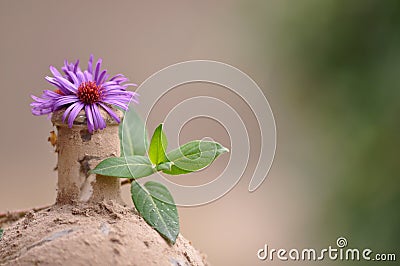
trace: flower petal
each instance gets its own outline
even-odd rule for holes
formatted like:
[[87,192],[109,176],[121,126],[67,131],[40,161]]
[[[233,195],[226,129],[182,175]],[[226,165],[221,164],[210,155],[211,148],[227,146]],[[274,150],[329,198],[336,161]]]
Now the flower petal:
[[54,66],[50,66],[50,70],[53,75],[56,76],[62,76],[59,72]]
[[54,91],[48,90],[44,90],[43,93],[43,95],[48,97],[57,98],[62,96],[61,94],[57,93]]
[[86,82],[93,81],[93,78],[91,73],[90,73],[86,70],[85,72],[84,70],[84,75],[86,79]]
[[100,84],[102,84],[109,78],[109,74],[106,74],[102,80],[100,80]]
[[78,71],[76,74],[78,79],[80,83],[80,84],[87,81],[86,80],[86,79],[83,73],[81,72],[83,71]]
[[100,85],[101,83],[102,85],[102,81],[105,76],[107,72],[107,70],[103,70],[100,75],[97,81],[95,82]]
[[94,104],[91,104],[90,107],[91,113],[93,117],[94,130],[100,129],[99,128],[98,120],[96,114],[97,113],[95,113],[93,108]]
[[[101,114],[98,106],[96,105],[98,104],[94,104],[91,106],[94,117],[94,121],[97,121],[97,129],[104,129],[106,126],[106,124]],[[96,126],[96,123],[95,124]]]
[[45,76],[47,77],[45,77],[46,81],[47,81],[52,84],[56,86],[60,85],[59,84],[54,77]]
[[[77,88],[69,81],[66,79],[62,77],[55,77],[58,82],[59,82],[61,86],[62,84],[62,87],[66,89],[70,92],[72,93],[76,93],[77,92]],[[68,94],[70,93],[65,93]],[[61,87],[60,88],[61,90]]]
[[80,83],[81,84],[78,79],[74,72],[70,71],[68,71],[68,73],[71,78],[73,82],[76,87],[79,87]]
[[103,79],[107,72],[107,70],[103,70],[96,81],[97,84],[101,84],[101,80]]
[[128,111],[128,107],[127,105],[123,103],[118,101],[110,100],[111,99],[107,100],[106,99],[102,101],[104,102],[102,103],[108,103],[106,104],[114,105],[126,111],[127,109]]
[[70,128],[73,126],[73,123],[76,118],[78,114],[82,109],[84,106],[84,104],[80,102],[76,102],[78,103],[74,103],[73,106],[74,106],[71,111],[68,118],[68,124]]
[[36,108],[32,108],[32,110],[31,111],[33,115],[38,116],[52,113],[52,111],[49,107],[49,109]]
[[91,108],[90,110],[90,105],[88,104],[89,105],[85,105],[85,111],[87,120],[88,130],[91,133],[93,133],[94,129],[93,116]]
[[94,130],[93,116],[91,110],[90,105],[85,105],[85,111],[87,119],[88,132],[89,131],[91,134]]
[[99,106],[100,104],[102,108],[106,110],[109,115],[118,123],[122,122],[121,121],[118,115],[110,108],[106,105],[100,102],[99,101]]
[[94,80],[97,82],[101,66],[102,62],[102,60],[103,59],[99,58],[96,65]]
[[117,82],[113,81],[109,81],[102,83],[102,85],[103,87],[113,85],[118,85],[119,86]]
[[91,54],[88,62],[88,66],[87,70],[91,75],[93,72],[93,54]]
[[112,81],[116,79],[116,78],[123,77],[124,79],[124,75],[120,74],[118,74],[114,76],[109,80]]
[[78,69],[79,63],[79,59],[78,59],[75,64],[74,67],[73,72],[76,73]]
[[65,105],[77,102],[79,101],[79,98],[77,96],[73,95],[69,95],[67,96],[63,96],[56,100],[53,108],[56,110],[60,108]]
[[77,103],[75,103],[71,105],[64,111],[64,113],[62,117],[62,120],[64,123],[68,115],[72,109]]

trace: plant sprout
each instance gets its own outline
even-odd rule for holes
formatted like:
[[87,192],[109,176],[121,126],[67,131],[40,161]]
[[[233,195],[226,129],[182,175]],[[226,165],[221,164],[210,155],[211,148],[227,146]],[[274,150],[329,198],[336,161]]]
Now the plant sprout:
[[[204,169],[208,166],[220,155],[229,150],[216,142],[195,140],[187,143],[167,153],[167,139],[163,129],[163,124],[161,124],[154,130],[146,156],[146,150],[140,146],[147,143],[147,137],[145,133],[144,126],[136,113],[130,120],[120,125],[120,134],[126,126],[129,129],[124,133],[129,137],[133,136],[137,139],[130,139],[131,145],[123,145],[122,148],[124,155],[120,157],[113,157],[103,160],[90,172],[102,175],[123,178],[128,178],[132,180],[131,187],[131,196],[134,204],[138,212],[145,220],[149,224],[171,243],[175,243],[177,237],[179,233],[179,216],[172,196],[166,187],[160,183],[152,181],[147,182],[142,186],[135,180],[144,177],[149,176],[157,172],[161,172],[171,175],[175,175],[186,174]],[[137,134],[137,132],[142,132],[145,134]],[[122,144],[123,139],[120,139]]]

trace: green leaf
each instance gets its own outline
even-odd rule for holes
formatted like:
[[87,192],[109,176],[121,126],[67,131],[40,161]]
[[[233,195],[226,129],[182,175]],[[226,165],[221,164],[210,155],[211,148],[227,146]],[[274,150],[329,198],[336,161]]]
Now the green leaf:
[[132,107],[125,115],[124,120],[119,127],[119,134],[121,149],[121,157],[125,156],[142,155],[142,156],[146,155],[146,151],[148,146],[148,139],[147,132],[145,128],[144,124],[139,116]]
[[186,174],[192,172],[200,170],[206,167],[212,163],[218,156],[224,153],[230,151],[224,147],[220,144],[216,142],[195,140],[187,143],[178,148],[172,151],[167,154],[168,161],[172,162],[171,170],[163,170],[164,173],[172,175]]
[[165,170],[171,170],[171,168],[173,164],[172,162],[164,162],[166,163],[162,163],[156,166],[156,170],[158,171]]
[[0,228],[0,240],[1,240],[3,233],[4,230]]
[[160,124],[155,130],[152,137],[150,144],[149,151],[149,157],[152,163],[156,165],[157,165],[161,163],[166,162],[166,158],[165,151],[168,145],[166,136],[162,129],[164,124]]
[[172,164],[171,169],[167,170],[162,170],[163,173],[171,175],[176,175],[187,174],[192,172],[194,171],[190,171],[182,169],[174,165],[173,166]]
[[166,187],[159,183],[151,181],[144,184],[144,189],[141,185],[134,181],[131,185],[131,193],[132,199],[136,208],[145,221],[156,230],[165,238],[169,241],[174,244],[179,233],[179,218],[176,206],[170,193]]
[[147,157],[143,156],[135,155],[137,156],[117,157],[112,157],[104,160],[97,165],[90,173],[98,174],[106,176],[113,176],[123,178],[139,178],[151,175],[156,171]]

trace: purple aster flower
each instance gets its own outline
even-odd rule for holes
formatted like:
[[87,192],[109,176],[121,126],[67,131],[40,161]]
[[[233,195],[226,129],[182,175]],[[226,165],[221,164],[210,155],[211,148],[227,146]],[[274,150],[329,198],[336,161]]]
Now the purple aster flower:
[[117,107],[127,112],[129,103],[131,100],[138,104],[137,93],[125,90],[130,86],[136,86],[136,84],[126,83],[128,79],[120,73],[110,79],[107,70],[101,70],[102,59],[98,59],[95,68],[93,68],[93,55],[91,55],[88,64],[87,70],[82,71],[79,66],[79,60],[74,63],[70,63],[66,60],[62,69],[64,76],[54,67],[50,66],[53,77],[46,76],[47,81],[57,88],[55,91],[45,90],[41,97],[31,96],[34,101],[31,104],[33,115],[42,115],[49,114],[62,108],[66,108],[62,118],[64,123],[68,116],[68,126],[71,128],[75,119],[80,111],[84,109],[86,114],[88,130],[91,133],[96,130],[105,128],[106,124],[100,112],[99,108],[103,108],[114,120],[120,123],[120,119],[116,113],[112,110],[111,106]]

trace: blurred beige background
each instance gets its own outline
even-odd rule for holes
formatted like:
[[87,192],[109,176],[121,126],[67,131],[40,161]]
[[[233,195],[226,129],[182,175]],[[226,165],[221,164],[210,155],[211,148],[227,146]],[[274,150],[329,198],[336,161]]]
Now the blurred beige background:
[[[213,203],[198,207],[179,209],[182,232],[199,249],[206,253],[212,265],[265,265],[256,256],[257,250],[267,244],[276,248],[322,248],[332,244],[346,230],[332,229],[332,234],[320,235],[327,209],[334,181],[324,174],[331,169],[322,169],[317,159],[324,156],[323,149],[329,150],[336,145],[326,141],[324,125],[314,122],[307,107],[312,101],[313,94],[290,93],[299,87],[313,86],[313,83],[295,84],[288,82],[288,69],[303,68],[298,61],[294,68],[288,54],[284,63],[277,60],[277,50],[288,44],[274,40],[287,12],[302,9],[291,8],[291,1],[266,1],[264,5],[256,1],[149,1],[145,3],[141,1],[12,1],[0,0],[0,69],[2,93],[0,100],[0,148],[1,171],[0,176],[0,212],[40,206],[55,202],[57,174],[52,170],[56,163],[56,156],[46,139],[53,128],[45,117],[33,117],[30,112],[30,94],[38,95],[50,85],[43,78],[49,74],[48,65],[61,66],[64,59],[75,60],[79,58],[84,65],[90,54],[103,58],[104,66],[112,73],[124,73],[130,80],[139,84],[156,71],[174,63],[195,59],[209,59],[227,63],[240,69],[252,77],[263,90],[274,112],[277,126],[278,141],[275,160],[267,179],[255,193],[248,193],[247,187],[259,150],[259,131],[250,131],[251,149],[250,165],[239,184],[224,197]],[[210,136],[229,147],[229,138],[223,127],[205,118],[189,122],[182,130],[181,141]],[[164,114],[182,99],[198,95],[197,84],[178,87],[159,103],[157,110]],[[230,157],[223,155],[212,167],[201,173],[176,179],[183,184],[197,184],[212,180],[223,168]],[[233,105],[251,127],[255,120],[248,107],[235,96],[209,85],[208,94],[222,97]],[[159,116],[151,116],[149,127],[150,133],[160,121]],[[268,265],[301,264],[275,261]],[[124,188],[125,199],[129,200],[128,191]],[[292,80],[299,72],[291,71]],[[331,265],[328,260],[322,265]]]
[[[256,47],[248,28],[241,19],[240,6],[235,1],[184,1],[162,2],[151,1],[146,4],[138,1],[77,1],[63,2],[1,1],[0,31],[2,40],[0,45],[2,85],[4,95],[1,99],[1,148],[0,211],[21,209],[48,204],[54,202],[57,174],[53,170],[57,158],[47,140],[48,134],[53,129],[50,122],[44,117],[35,117],[30,114],[30,94],[40,95],[42,89],[50,87],[43,78],[49,74],[48,65],[61,66],[64,59],[74,60],[79,58],[83,66],[90,53],[102,58],[106,68],[113,73],[123,73],[133,81],[139,84],[155,72],[171,64],[192,59],[210,59],[224,62],[237,67],[248,74],[264,88],[272,108],[277,108],[279,101],[274,84],[267,80],[268,70],[258,69],[257,58],[248,51]],[[267,242],[277,246],[291,245],[296,241],[304,241],[301,236],[307,222],[309,210],[304,196],[307,192],[299,177],[292,176],[290,167],[281,165],[280,160],[284,155],[282,148],[283,136],[279,134],[277,157],[266,182],[254,194],[247,191],[249,176],[255,165],[251,163],[239,185],[223,198],[205,206],[179,209],[183,234],[199,249],[205,252],[213,265],[252,265],[257,263],[256,251]],[[203,121],[193,121],[184,128],[181,137],[182,141],[207,136],[211,136],[229,147],[229,139],[222,127],[204,119],[198,119]],[[173,90],[171,100],[164,100],[159,108],[168,110],[174,101],[196,95],[196,85],[185,85]],[[224,156],[205,172],[208,181],[217,175],[230,157]],[[242,115],[251,119],[251,112],[232,95],[232,103]],[[257,132],[250,132],[252,141],[252,163],[258,154]],[[150,133],[161,118],[152,116],[149,125]],[[279,132],[283,132],[280,113],[275,111]],[[200,173],[180,179],[201,178]],[[128,188],[124,188],[124,196],[129,201]],[[216,87],[209,89],[210,95],[215,94]]]

